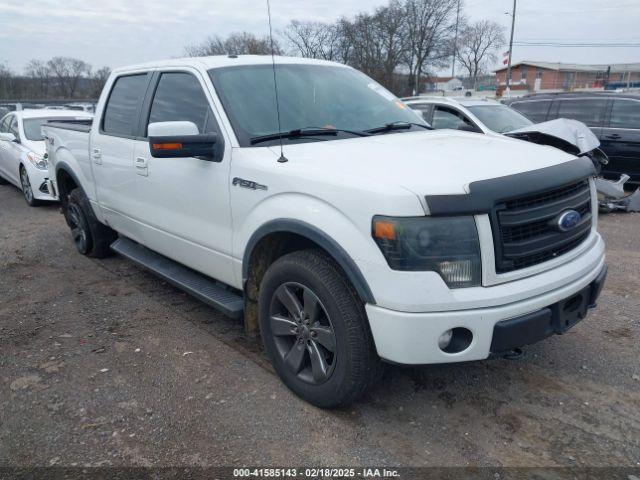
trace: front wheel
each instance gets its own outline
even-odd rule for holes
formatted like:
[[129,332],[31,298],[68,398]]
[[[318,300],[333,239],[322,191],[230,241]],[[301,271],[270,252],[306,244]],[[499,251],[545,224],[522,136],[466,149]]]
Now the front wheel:
[[306,250],[285,255],[271,265],[261,283],[259,303],[261,333],[266,351],[275,369],[288,388],[305,400],[319,407],[328,408],[347,405],[357,399],[375,381],[380,371],[380,361],[376,354],[363,306],[353,287],[330,257],[318,250]]
[[35,199],[28,174],[25,167],[21,164],[19,173],[20,177],[21,186],[24,197],[26,201],[29,206],[34,207],[40,205],[39,201]]

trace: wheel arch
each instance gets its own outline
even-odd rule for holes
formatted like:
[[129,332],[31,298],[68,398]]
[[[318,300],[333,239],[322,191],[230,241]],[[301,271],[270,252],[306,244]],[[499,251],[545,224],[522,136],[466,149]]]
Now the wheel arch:
[[64,208],[66,204],[68,196],[74,188],[83,188],[77,176],[69,165],[65,161],[60,161],[56,164],[55,173],[55,177],[58,196]]
[[[375,304],[375,298],[364,276],[354,261],[339,243],[326,233],[313,225],[294,219],[276,219],[268,222],[256,230],[250,238],[243,254],[242,271],[242,281],[245,288],[250,276],[250,269],[257,259],[255,254],[259,249],[260,245],[272,238],[300,239],[304,247],[315,245],[325,251],[339,266],[353,285],[362,301],[366,303]],[[279,252],[275,252],[275,258],[280,257]]]

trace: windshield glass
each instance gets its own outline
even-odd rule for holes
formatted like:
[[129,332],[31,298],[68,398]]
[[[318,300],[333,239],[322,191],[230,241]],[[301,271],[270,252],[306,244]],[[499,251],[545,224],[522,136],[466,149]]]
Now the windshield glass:
[[41,131],[41,126],[45,123],[49,121],[56,121],[73,120],[78,117],[50,117],[48,118],[32,118],[23,120],[23,126],[26,139],[33,141],[42,141],[43,139]]
[[499,133],[504,133],[534,124],[521,114],[509,107],[502,105],[480,105],[478,106],[471,106],[467,107],[476,117],[490,129]]
[[[423,119],[384,88],[363,74],[350,68],[336,66],[281,64],[276,69],[279,96],[281,128],[278,128],[273,72],[272,65],[252,65],[214,69],[209,71],[210,76],[240,143],[244,147],[250,146],[250,139],[254,137],[310,127],[361,131],[378,127],[395,122],[403,122],[425,124]],[[285,142],[294,143],[328,140],[339,138],[355,138],[350,134],[342,132],[334,136],[284,138]],[[394,130],[393,133],[422,130],[418,125],[405,130]],[[278,143],[278,138],[257,146]]]

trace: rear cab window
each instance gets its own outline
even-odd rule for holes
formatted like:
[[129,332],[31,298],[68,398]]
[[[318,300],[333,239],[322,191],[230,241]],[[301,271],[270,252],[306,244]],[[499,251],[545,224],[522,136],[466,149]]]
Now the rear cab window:
[[108,135],[125,137],[130,138],[135,136],[138,123],[139,114],[148,83],[148,73],[129,75],[118,77],[114,83],[104,110],[101,126],[101,133]]

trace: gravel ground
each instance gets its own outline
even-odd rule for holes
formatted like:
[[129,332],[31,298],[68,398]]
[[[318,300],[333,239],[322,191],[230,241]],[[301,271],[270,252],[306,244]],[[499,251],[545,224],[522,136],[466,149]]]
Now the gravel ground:
[[92,260],[76,254],[58,207],[28,208],[16,188],[0,186],[0,466],[116,466],[344,465],[461,466],[640,466],[640,320],[640,215],[609,215],[599,220],[607,243],[609,278],[597,310],[570,332],[527,348],[520,360],[490,359],[482,362],[415,368],[389,367],[379,385],[357,404],[343,411],[323,411],[306,404],[289,392],[274,374],[256,341],[245,338],[240,324],[226,318],[121,258]]

